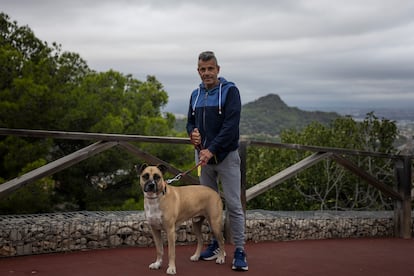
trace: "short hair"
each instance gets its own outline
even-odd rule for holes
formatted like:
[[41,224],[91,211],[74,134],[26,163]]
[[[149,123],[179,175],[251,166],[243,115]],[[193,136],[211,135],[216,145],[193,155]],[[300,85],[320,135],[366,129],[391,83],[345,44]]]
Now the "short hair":
[[217,59],[213,51],[205,51],[201,53],[200,52],[198,60],[204,61],[208,61],[213,59],[215,62],[217,66],[218,64]]

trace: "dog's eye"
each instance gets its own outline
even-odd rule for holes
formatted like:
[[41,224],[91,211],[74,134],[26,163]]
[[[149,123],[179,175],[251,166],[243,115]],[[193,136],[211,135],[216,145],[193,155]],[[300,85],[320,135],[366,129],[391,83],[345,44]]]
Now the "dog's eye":
[[144,180],[148,180],[149,178],[149,173],[146,173],[142,175],[142,177]]
[[153,177],[155,181],[156,181],[160,180],[161,176],[157,174],[154,174],[154,177]]

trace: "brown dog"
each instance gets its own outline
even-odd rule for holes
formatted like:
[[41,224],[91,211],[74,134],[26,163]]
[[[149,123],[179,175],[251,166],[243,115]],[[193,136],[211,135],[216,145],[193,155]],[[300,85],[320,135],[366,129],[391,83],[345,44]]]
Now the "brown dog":
[[163,175],[167,168],[163,165],[151,166],[144,164],[137,170],[140,176],[140,184],[144,194],[144,205],[146,217],[151,228],[156,247],[157,255],[156,261],[148,266],[151,269],[158,269],[162,266],[163,248],[163,242],[161,234],[162,229],[167,233],[169,265],[168,265],[167,274],[176,274],[175,255],[176,227],[186,221],[196,217],[202,218],[193,220],[193,226],[194,232],[197,238],[197,247],[195,253],[189,258],[193,261],[199,260],[200,254],[203,246],[203,242],[201,229],[204,219],[207,218],[212,232],[218,242],[220,249],[220,254],[215,263],[223,264],[225,261],[224,240],[222,232],[223,226],[223,205],[219,194],[211,188],[200,185],[193,185],[178,187],[170,186],[163,180]]

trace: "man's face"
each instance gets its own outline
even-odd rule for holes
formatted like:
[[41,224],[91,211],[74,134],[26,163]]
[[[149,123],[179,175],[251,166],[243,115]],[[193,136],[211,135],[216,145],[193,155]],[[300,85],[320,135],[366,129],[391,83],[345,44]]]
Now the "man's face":
[[211,89],[219,83],[218,76],[220,68],[216,63],[214,59],[211,59],[207,61],[198,60],[198,72],[202,81],[207,89]]

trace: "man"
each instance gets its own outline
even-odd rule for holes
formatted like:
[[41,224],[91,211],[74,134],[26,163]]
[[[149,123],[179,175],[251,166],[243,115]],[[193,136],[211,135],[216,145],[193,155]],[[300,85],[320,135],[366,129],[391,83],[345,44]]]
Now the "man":
[[[239,142],[239,126],[241,110],[241,103],[239,91],[235,84],[219,77],[220,67],[213,52],[207,51],[200,54],[198,60],[198,72],[202,82],[192,93],[190,99],[187,124],[186,128],[192,142],[197,149],[198,158],[202,165],[200,179],[201,184],[219,191],[219,180],[224,194],[226,208],[229,216],[231,232],[235,248],[232,270],[248,271],[248,266],[244,249],[245,239],[245,217],[240,198],[241,175],[240,168],[240,157],[238,152]],[[217,259],[218,245],[214,238],[207,249],[199,257],[204,260],[212,260]]]

